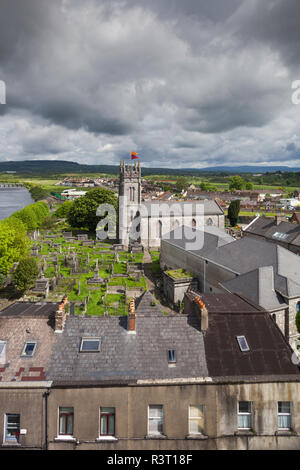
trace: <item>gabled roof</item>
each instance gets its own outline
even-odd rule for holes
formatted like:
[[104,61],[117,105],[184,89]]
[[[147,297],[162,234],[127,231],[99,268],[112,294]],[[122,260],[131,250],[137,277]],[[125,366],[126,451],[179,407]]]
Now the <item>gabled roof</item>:
[[256,235],[264,237],[273,241],[278,242],[300,246],[300,225],[291,223],[290,222],[282,221],[277,225],[275,217],[266,217],[262,216],[256,218],[248,225],[244,231],[247,233]]
[[[224,267],[225,267],[238,274],[242,274],[253,270],[262,266],[273,266],[275,271],[277,271],[277,248],[276,244],[272,244],[265,241],[248,237],[244,237],[231,243],[221,246],[207,254],[207,259],[212,261]],[[300,257],[298,260],[300,265]]]
[[222,283],[221,285],[227,290],[231,292],[241,294],[245,296],[268,311],[273,311],[277,309],[283,309],[287,307],[282,297],[275,291],[274,284],[274,275],[273,266],[268,266],[264,267],[260,267],[254,270],[244,274],[242,274],[235,278]]
[[[51,351],[56,341],[56,337],[54,331],[54,314],[58,304],[52,303],[39,304],[28,302],[17,302],[0,312],[0,341],[7,342],[4,356],[0,358],[0,382],[20,382],[47,381],[46,371],[50,358]],[[32,357],[22,357],[23,349],[27,341],[37,343]]]
[[[186,201],[166,200],[162,201],[156,200],[151,201],[143,201],[142,204],[146,210],[141,212],[141,217],[156,216],[158,217],[157,207],[159,204],[163,205],[169,205],[171,209],[177,205],[179,209],[179,214],[184,215],[224,215],[224,212],[215,200],[193,201]],[[169,213],[160,215],[163,217],[165,216],[169,217]],[[184,207],[186,207],[186,214],[184,211]],[[176,217],[177,212],[175,212]]]
[[[286,377],[290,374],[294,377],[300,375],[298,366],[292,363],[292,350],[274,321],[268,313],[258,308],[242,307],[243,299],[231,294],[224,294],[228,297],[223,297],[223,302],[219,302],[220,308],[211,299],[214,294],[201,294],[200,297],[208,309],[208,328],[204,335],[205,351],[209,375],[213,378],[238,377],[245,379],[259,380],[259,377],[269,376]],[[237,336],[244,336],[249,346],[249,351],[242,352],[237,341]],[[238,308],[233,309],[232,304],[236,299]],[[213,302],[213,309],[208,305]],[[229,303],[228,296],[232,296]]]
[[[199,321],[180,314],[170,315],[164,315],[157,305],[152,305],[153,298],[151,294],[146,292],[141,298],[136,309],[136,334],[130,334],[127,329],[128,316],[118,316],[80,317],[68,316],[63,333],[58,337],[56,346],[53,350],[47,375],[56,383],[64,383],[111,382],[126,383],[146,379],[156,379],[204,377],[208,374],[206,364],[203,335],[199,328]],[[83,353],[79,352],[81,337],[101,337],[101,345],[100,352],[90,353]],[[168,349],[176,349],[176,367],[168,367]]]

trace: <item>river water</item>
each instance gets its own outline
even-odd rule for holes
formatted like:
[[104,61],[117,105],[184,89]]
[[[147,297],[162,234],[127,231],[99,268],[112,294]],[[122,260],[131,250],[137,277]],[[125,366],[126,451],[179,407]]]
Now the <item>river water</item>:
[[24,188],[0,188],[0,220],[1,220],[11,215],[12,213],[17,211],[34,202],[28,190]]

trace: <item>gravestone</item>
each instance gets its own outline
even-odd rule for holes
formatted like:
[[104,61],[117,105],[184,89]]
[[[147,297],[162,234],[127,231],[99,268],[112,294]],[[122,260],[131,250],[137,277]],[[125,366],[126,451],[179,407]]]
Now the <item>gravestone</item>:
[[88,234],[79,234],[81,235],[77,235],[77,240],[80,241],[87,241],[88,239]]

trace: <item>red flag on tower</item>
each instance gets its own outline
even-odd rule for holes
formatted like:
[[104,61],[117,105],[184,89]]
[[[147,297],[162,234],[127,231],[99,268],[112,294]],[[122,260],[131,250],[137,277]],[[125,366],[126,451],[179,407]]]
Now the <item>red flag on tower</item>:
[[131,159],[137,159],[138,157],[138,153],[137,153],[133,151],[131,151]]

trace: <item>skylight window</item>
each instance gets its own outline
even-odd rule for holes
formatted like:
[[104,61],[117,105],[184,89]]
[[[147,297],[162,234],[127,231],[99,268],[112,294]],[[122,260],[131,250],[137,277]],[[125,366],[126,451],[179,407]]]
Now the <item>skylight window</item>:
[[100,351],[100,338],[83,338],[81,339],[80,352],[96,352]]
[[27,341],[25,344],[24,348],[21,355],[23,357],[31,357],[34,355],[37,343],[36,341]]
[[281,232],[275,232],[272,237],[275,238],[285,240],[288,236],[289,235]]
[[241,351],[244,352],[249,351],[250,349],[249,347],[246,339],[245,336],[238,336],[236,337]]
[[6,348],[7,341],[1,341],[0,339],[0,358],[4,356]]

